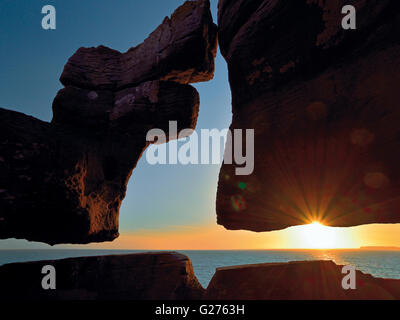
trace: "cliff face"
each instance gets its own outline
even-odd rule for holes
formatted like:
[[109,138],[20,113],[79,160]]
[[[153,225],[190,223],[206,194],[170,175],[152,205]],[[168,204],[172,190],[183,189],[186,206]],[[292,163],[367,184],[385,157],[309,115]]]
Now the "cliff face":
[[342,279],[347,275],[341,273],[342,267],[330,261],[299,261],[301,262],[277,263],[271,263],[219,268],[212,279],[206,291],[204,299],[215,300],[333,300],[353,299],[357,300],[372,299],[400,299],[400,280],[376,278],[356,270],[356,290],[344,290],[342,286]]
[[[370,223],[400,223],[400,139],[398,97],[400,78],[400,2],[395,0],[371,1],[321,1],[219,0],[219,40],[221,51],[228,64],[232,97],[233,119],[231,129],[255,129],[255,171],[250,176],[235,176],[235,165],[223,164],[220,174],[217,198],[218,223],[229,229],[243,229],[255,231],[269,231],[318,221],[331,226],[352,226]],[[342,6],[354,5],[357,11],[357,30],[342,30]]]
[[108,241],[118,237],[118,215],[130,175],[147,146],[146,135],[151,128],[160,128],[166,131],[170,120],[178,122],[178,130],[195,127],[199,108],[199,97],[197,92],[189,83],[209,80],[213,77],[217,30],[212,21],[208,0],[187,1],[159,26],[142,44],[123,53],[102,46],[95,48],[80,48],[68,61],[61,76],[61,81],[65,86],[56,96],[53,103],[53,121],[49,123],[12,111],[0,109],[0,238],[20,238],[52,244],[63,243],[82,243]]
[[[186,256],[176,253],[144,253],[138,254],[75,258],[59,260],[8,264],[0,267],[0,300],[113,300],[173,300],[200,299],[204,291],[194,274],[191,262]],[[52,265],[56,271],[56,289],[44,290],[41,285],[43,277],[42,268],[47,265]]]

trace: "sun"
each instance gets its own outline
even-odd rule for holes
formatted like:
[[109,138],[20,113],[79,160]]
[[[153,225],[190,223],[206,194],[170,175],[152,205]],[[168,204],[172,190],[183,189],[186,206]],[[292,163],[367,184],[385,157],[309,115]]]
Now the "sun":
[[336,233],[335,228],[325,226],[318,222],[313,222],[312,224],[301,226],[299,226],[297,231],[299,234],[298,236],[301,244],[304,248],[319,249],[324,249],[333,248],[337,247],[337,237]]
[[360,235],[353,232],[345,227],[331,227],[325,226],[321,221],[315,221],[310,224],[294,226],[286,229],[282,241],[285,242],[286,248],[295,249],[342,249],[359,248],[361,239]]

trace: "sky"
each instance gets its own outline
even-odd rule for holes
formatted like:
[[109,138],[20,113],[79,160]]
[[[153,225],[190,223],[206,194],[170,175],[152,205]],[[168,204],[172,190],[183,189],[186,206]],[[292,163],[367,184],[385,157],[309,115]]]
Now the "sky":
[[[102,45],[124,52],[140,43],[168,16],[185,1],[179,0],[84,0],[45,0],[0,0],[0,107],[18,111],[49,122],[52,117],[51,104],[58,91],[62,88],[59,78],[66,62],[78,48]],[[318,247],[318,237],[328,239],[321,244],[328,247],[400,246],[400,225],[374,225],[346,228],[295,227],[280,231],[265,233],[256,233],[245,231],[228,231],[216,224],[215,201],[220,165],[149,165],[143,156],[133,173],[128,186],[127,194],[120,211],[120,237],[112,242],[84,245],[59,245],[54,248],[91,248],[160,250],[165,249],[254,249]],[[231,97],[226,63],[218,51],[214,80],[194,85],[200,94],[200,111],[196,130],[205,129],[224,129],[229,127],[231,120]],[[41,8],[49,4],[56,8],[57,30],[43,30],[41,26]],[[0,249],[39,248],[51,248],[46,244],[10,239],[0,241]],[[217,0],[211,0],[212,12],[215,21],[217,14]]]

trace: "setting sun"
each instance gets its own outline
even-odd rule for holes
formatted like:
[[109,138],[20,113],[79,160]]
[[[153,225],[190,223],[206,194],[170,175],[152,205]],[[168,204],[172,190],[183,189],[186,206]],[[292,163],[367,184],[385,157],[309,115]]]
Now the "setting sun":
[[295,233],[300,246],[304,248],[319,249],[335,248],[339,247],[338,239],[335,228],[329,227],[323,225],[318,222],[313,223],[308,225],[300,226],[293,228]]

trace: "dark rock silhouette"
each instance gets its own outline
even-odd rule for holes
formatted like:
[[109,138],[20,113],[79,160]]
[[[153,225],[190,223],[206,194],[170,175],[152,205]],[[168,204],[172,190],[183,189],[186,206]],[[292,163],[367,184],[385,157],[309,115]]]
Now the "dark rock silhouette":
[[198,0],[196,1],[188,1],[174,12],[170,18],[166,17],[161,25],[141,44],[123,53],[101,46],[97,48],[80,48],[69,60],[65,67],[60,79],[65,86],[76,86],[82,88],[101,90],[118,90],[140,84],[147,81],[156,79],[167,81],[173,81],[185,84],[211,80],[214,70],[214,60],[216,52],[216,43],[217,27],[213,24],[208,0]]
[[[342,267],[330,261],[306,261],[283,263],[271,263],[218,268],[206,291],[200,285],[194,273],[191,261],[183,254],[173,253],[149,253],[71,258],[59,260],[14,263],[0,266],[0,299],[5,300],[200,300],[256,300],[281,299],[285,300],[300,299],[329,299],[333,300],[350,299],[400,299],[400,280],[377,278],[356,270],[356,290],[343,290],[342,281],[346,275],[341,273]],[[56,290],[43,290],[42,281],[46,274],[42,274],[42,268],[47,265],[54,266],[56,274]]]
[[356,270],[356,289],[343,290],[342,281],[346,274],[341,273],[342,267],[331,261],[300,261],[285,263],[271,263],[218,268],[207,289],[204,299],[211,300],[348,300],[368,300],[381,299],[388,300],[400,298],[400,280],[376,278]]
[[[398,106],[400,85],[400,2],[395,0],[371,1],[323,1],[309,0],[291,1],[241,0],[235,1],[219,0],[219,40],[221,51],[228,63],[232,97],[233,119],[231,128],[255,129],[255,172],[248,176],[235,176],[235,165],[223,164],[220,174],[217,199],[218,223],[229,229],[243,229],[255,231],[269,231],[318,221],[331,226],[352,226],[371,223],[400,223],[400,110]],[[342,6],[351,4],[357,8],[357,30],[342,29]]]
[[151,128],[168,129],[169,120],[178,121],[178,130],[196,127],[199,104],[198,92],[187,83],[210,80],[213,76],[216,47],[216,27],[212,21],[208,0],[187,1],[168,18],[140,45],[123,54],[102,46],[95,48],[81,48],[68,60],[60,80],[65,86],[57,95],[53,103],[53,119],[50,124],[20,113],[0,108],[0,239],[11,238],[20,238],[52,244],[63,243],[81,243],[109,241],[118,237],[118,215],[130,175],[147,146],[146,135]]
[[[195,277],[191,262],[186,256],[176,253],[143,253],[141,254],[118,255],[72,258],[57,260],[7,264],[0,267],[0,297],[2,301],[7,300],[175,300],[198,299],[202,297],[204,290]],[[42,279],[47,274],[42,274],[42,268],[47,265],[55,267],[56,277],[56,289],[43,290],[42,285]]]

